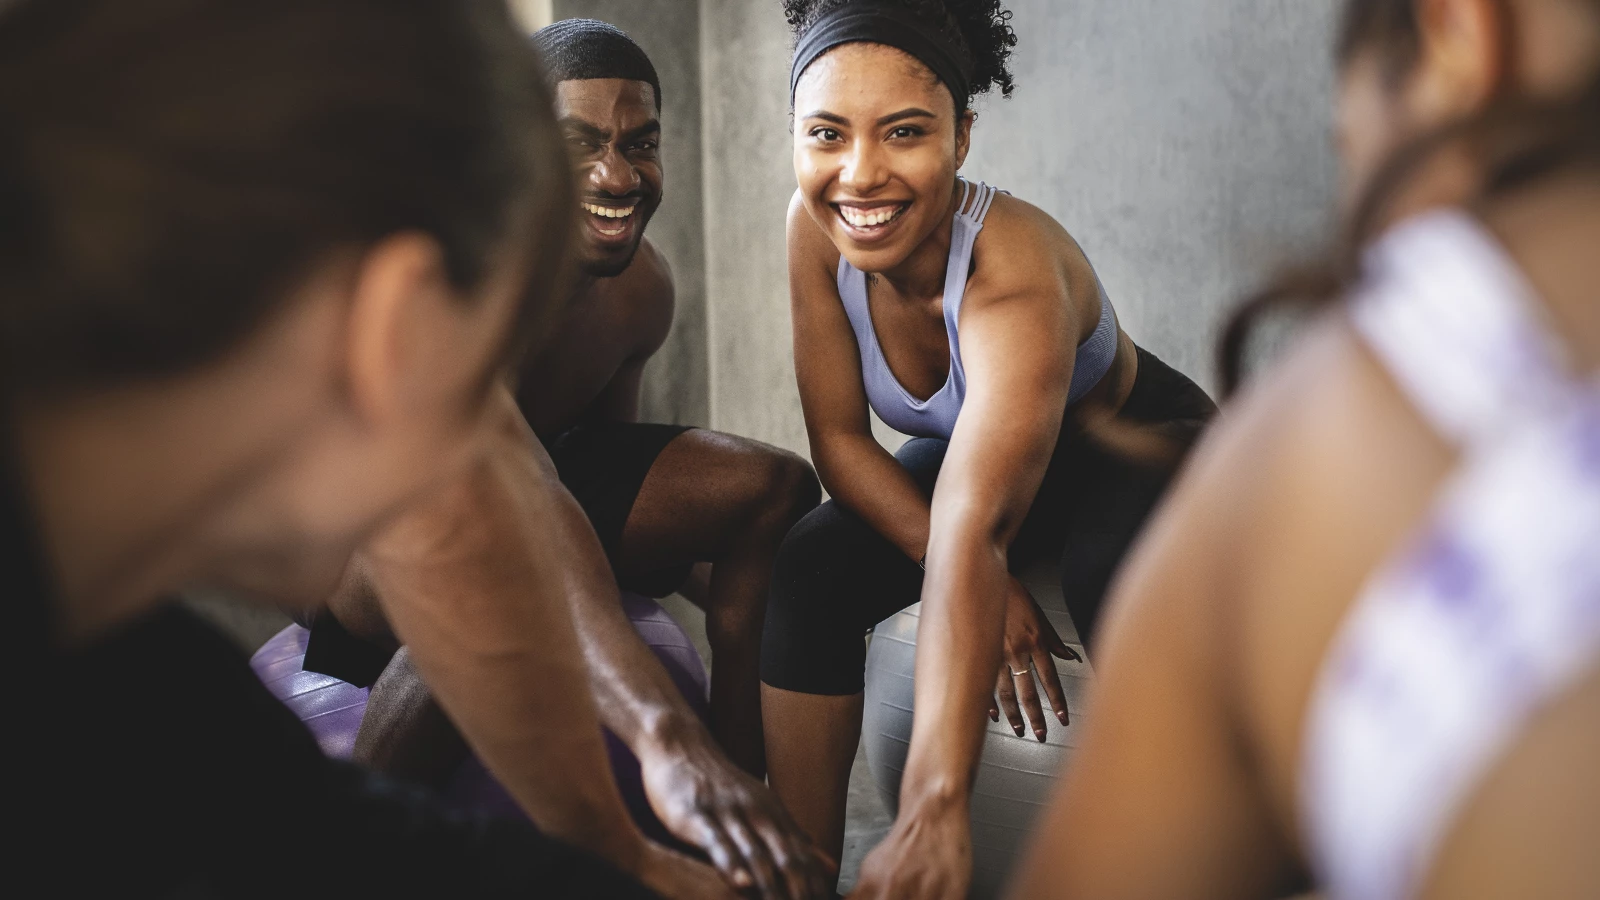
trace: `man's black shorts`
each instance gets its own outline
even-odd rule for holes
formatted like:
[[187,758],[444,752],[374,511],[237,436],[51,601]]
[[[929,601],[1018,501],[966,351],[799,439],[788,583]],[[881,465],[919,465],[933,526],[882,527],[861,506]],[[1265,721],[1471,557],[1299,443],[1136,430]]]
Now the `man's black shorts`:
[[645,573],[621,573],[618,558],[624,527],[648,475],[666,446],[690,429],[684,426],[644,423],[602,422],[575,426],[547,444],[561,480],[586,513],[624,589],[658,598],[674,592],[686,579],[692,564],[688,562],[662,570]]

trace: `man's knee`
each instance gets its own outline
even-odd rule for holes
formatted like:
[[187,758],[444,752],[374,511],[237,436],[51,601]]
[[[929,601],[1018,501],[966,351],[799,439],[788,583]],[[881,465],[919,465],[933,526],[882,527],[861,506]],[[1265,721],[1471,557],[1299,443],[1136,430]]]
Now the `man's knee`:
[[812,466],[796,454],[780,450],[772,452],[768,461],[767,483],[770,514],[783,523],[785,532],[821,503],[821,486]]

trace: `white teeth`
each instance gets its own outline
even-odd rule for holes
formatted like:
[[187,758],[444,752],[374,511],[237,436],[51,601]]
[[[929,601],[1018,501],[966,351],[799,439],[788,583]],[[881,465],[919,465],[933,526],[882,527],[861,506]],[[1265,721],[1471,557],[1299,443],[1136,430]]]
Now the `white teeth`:
[[850,225],[861,228],[878,226],[893,220],[903,211],[904,207],[887,207],[868,211],[864,211],[854,208],[841,206],[840,210],[842,215]]
[[587,203],[582,203],[583,208],[589,213],[603,218],[616,219],[629,218],[633,213],[636,207],[620,208],[606,207]]

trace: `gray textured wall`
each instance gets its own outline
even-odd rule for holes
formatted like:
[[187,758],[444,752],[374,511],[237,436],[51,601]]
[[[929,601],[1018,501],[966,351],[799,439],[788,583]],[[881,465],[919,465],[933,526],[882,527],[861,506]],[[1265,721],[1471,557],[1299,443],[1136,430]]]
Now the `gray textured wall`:
[[664,253],[672,266],[677,290],[677,314],[667,343],[646,371],[642,415],[649,420],[704,425],[710,423],[705,272],[705,229],[702,145],[702,114],[699,0],[553,0],[552,11],[555,18],[588,17],[610,22],[628,32],[649,54],[662,82],[665,199],[646,234]]
[[1213,340],[1229,306],[1286,259],[1311,249],[1326,235],[1336,172],[1332,141],[1331,19],[1337,3],[1282,0],[1077,0],[1011,0],[1021,40],[1013,67],[1019,86],[1011,101],[984,100],[967,173],[1011,190],[1053,214],[1080,241],[1101,275],[1126,328],[1136,341],[1211,387]]
[[[1019,86],[1012,101],[981,100],[974,149],[964,174],[1003,187],[1051,212],[1078,238],[1098,268],[1127,329],[1135,339],[1208,386],[1212,385],[1211,346],[1226,307],[1283,261],[1315,246],[1325,235],[1335,172],[1329,133],[1332,0],[1010,0],[1021,42],[1013,64]],[[707,209],[719,212],[705,225],[712,421],[716,427],[804,451],[805,438],[792,374],[782,216],[793,187],[787,100],[788,37],[777,0],[702,0]]]
[[790,43],[778,0],[702,0],[702,47],[705,97],[706,208],[713,213],[706,223],[706,245],[712,423],[717,428],[805,452],[805,435],[793,373],[784,240],[784,215],[794,187],[787,89]]

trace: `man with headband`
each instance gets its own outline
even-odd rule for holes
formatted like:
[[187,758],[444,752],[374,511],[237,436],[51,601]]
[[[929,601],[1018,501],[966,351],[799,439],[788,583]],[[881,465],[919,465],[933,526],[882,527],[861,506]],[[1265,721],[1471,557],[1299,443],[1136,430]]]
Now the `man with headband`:
[[[604,723],[638,755],[652,808],[676,837],[705,850],[733,885],[774,897],[818,896],[826,890],[822,867],[810,845],[757,780],[764,772],[756,659],[773,557],[787,530],[820,500],[815,476],[800,458],[759,443],[703,430],[636,422],[644,365],[666,340],[673,314],[673,284],[665,259],[643,234],[663,195],[659,77],[641,48],[614,26],[582,19],[555,23],[533,37],[555,87],[556,112],[574,162],[582,211],[579,247],[580,278],[562,320],[542,348],[520,367],[516,404],[540,441],[513,442],[507,453],[533,455],[511,462],[522,473],[511,490],[546,517],[538,526],[564,548],[573,614],[592,672],[591,682]],[[374,687],[357,750],[362,760],[396,774],[451,773],[465,750],[390,636],[371,591],[353,583],[315,624],[305,667]],[[621,611],[616,586],[658,597],[682,587],[702,562],[701,590],[689,592],[705,609],[714,659],[710,721],[717,742],[749,775],[731,765]],[[571,791],[531,740],[521,769],[497,772],[505,786],[550,794]],[[445,565],[434,582],[459,592],[483,585],[481,574]],[[580,828],[582,798],[568,798],[566,818]],[[466,516],[493,517],[488,503],[468,504]],[[449,511],[421,524],[431,529],[450,528]],[[476,557],[513,552],[499,546]],[[645,878],[660,891],[672,886]]]

